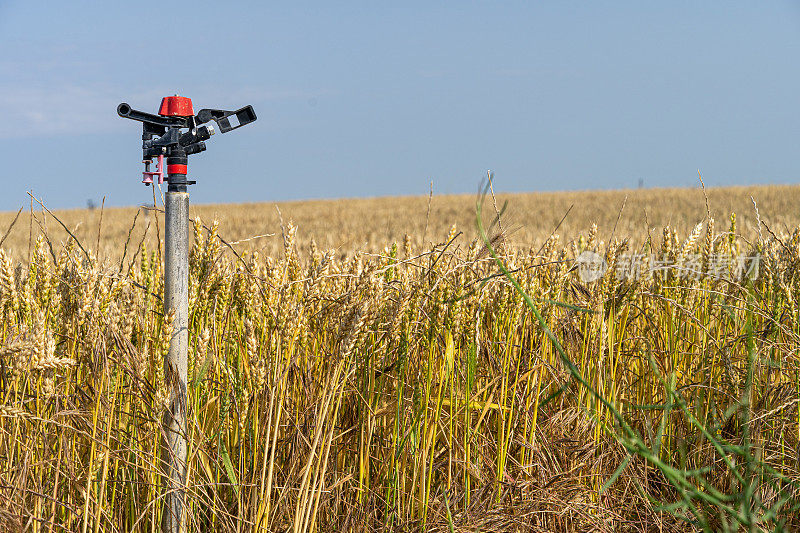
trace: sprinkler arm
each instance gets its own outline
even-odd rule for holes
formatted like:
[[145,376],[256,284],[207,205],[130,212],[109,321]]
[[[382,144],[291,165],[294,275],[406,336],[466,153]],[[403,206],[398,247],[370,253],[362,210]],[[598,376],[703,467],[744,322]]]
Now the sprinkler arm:
[[[202,109],[197,113],[196,118],[198,124],[202,124],[214,120],[218,125],[220,129],[220,133],[224,133],[228,132],[255,121],[257,117],[256,116],[252,106],[248,105],[236,111],[230,111],[211,109]],[[235,116],[237,124],[231,124],[230,117]]]
[[161,116],[132,109],[130,105],[126,103],[120,103],[117,109],[119,116],[142,122],[149,125],[165,127],[164,128],[172,126],[184,128],[192,127],[189,123],[189,119],[194,117],[168,116]]
[[[132,109],[128,103],[121,103],[117,109],[119,116],[145,123],[149,126],[155,126],[153,133],[157,133],[159,128],[177,127],[194,129],[196,124],[203,124],[213,120],[218,124],[220,133],[226,133],[255,121],[257,117],[251,105],[246,106],[236,111],[232,111],[213,109],[201,109],[195,117],[171,116],[161,116]],[[236,123],[232,125],[230,117],[236,116]]]

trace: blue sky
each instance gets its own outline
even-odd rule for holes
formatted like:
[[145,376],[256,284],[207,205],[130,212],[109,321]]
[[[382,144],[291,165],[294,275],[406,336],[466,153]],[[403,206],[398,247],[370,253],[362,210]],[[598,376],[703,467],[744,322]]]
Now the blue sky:
[[252,103],[260,119],[251,126],[210,139],[208,151],[190,158],[190,177],[199,183],[191,189],[193,202],[271,201],[310,198],[426,194],[431,179],[436,193],[473,193],[488,168],[495,172],[497,189],[508,191],[564,190],[635,187],[640,177],[647,186],[695,186],[700,168],[708,185],[792,183],[800,178],[797,146],[800,141],[800,4],[793,2],[429,2],[167,2],[0,1],[0,154],[3,171],[0,211],[28,205],[27,189],[55,208],[81,207],[106,195],[108,205],[135,205],[153,197],[140,182],[140,126],[115,115],[118,102],[155,112],[162,96],[178,93],[192,98],[196,107],[234,108]]

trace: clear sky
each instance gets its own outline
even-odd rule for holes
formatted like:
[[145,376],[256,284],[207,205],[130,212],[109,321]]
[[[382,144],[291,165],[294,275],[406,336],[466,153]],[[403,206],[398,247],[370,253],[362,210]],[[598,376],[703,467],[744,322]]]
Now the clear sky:
[[228,2],[214,1],[56,2],[0,0],[0,156],[2,160],[1,211],[28,205],[27,189],[53,207],[82,207],[105,196],[110,206],[145,203],[153,194],[140,183],[140,125],[116,116],[116,105],[124,100],[137,109],[155,112],[162,96],[178,93],[192,98],[196,107],[235,108],[252,103],[259,117],[256,123],[209,141],[209,151],[190,158],[191,195],[194,202],[268,201],[310,198],[426,194],[432,179],[435,193],[474,193],[487,168],[494,170],[498,190],[525,191],[636,187],[640,177],[646,186],[695,186],[700,168],[708,185],[792,183],[800,179],[800,68],[800,3],[784,1],[544,2]]

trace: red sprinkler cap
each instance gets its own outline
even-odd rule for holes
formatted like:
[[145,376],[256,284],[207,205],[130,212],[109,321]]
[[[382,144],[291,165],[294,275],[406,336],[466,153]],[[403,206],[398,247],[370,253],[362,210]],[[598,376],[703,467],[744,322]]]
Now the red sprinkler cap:
[[189,117],[194,115],[191,98],[176,96],[164,97],[162,100],[159,112],[159,115],[164,116],[174,116]]

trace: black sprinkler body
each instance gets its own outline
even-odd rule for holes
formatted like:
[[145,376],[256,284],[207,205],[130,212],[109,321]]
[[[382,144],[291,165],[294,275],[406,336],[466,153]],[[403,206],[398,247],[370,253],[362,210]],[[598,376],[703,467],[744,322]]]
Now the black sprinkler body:
[[[226,133],[257,120],[253,107],[249,105],[235,111],[212,109],[201,109],[195,116],[191,99],[175,95],[163,98],[158,115],[135,110],[127,103],[122,103],[116,108],[119,116],[142,122],[143,131],[142,136],[143,162],[145,166],[142,182],[149,187],[155,177],[160,184],[167,180],[169,192],[185,192],[187,187],[196,181],[187,181],[188,156],[207,150],[205,142],[218,130],[208,122],[214,121],[220,133]],[[151,171],[150,167],[155,158],[158,166],[155,171]]]

